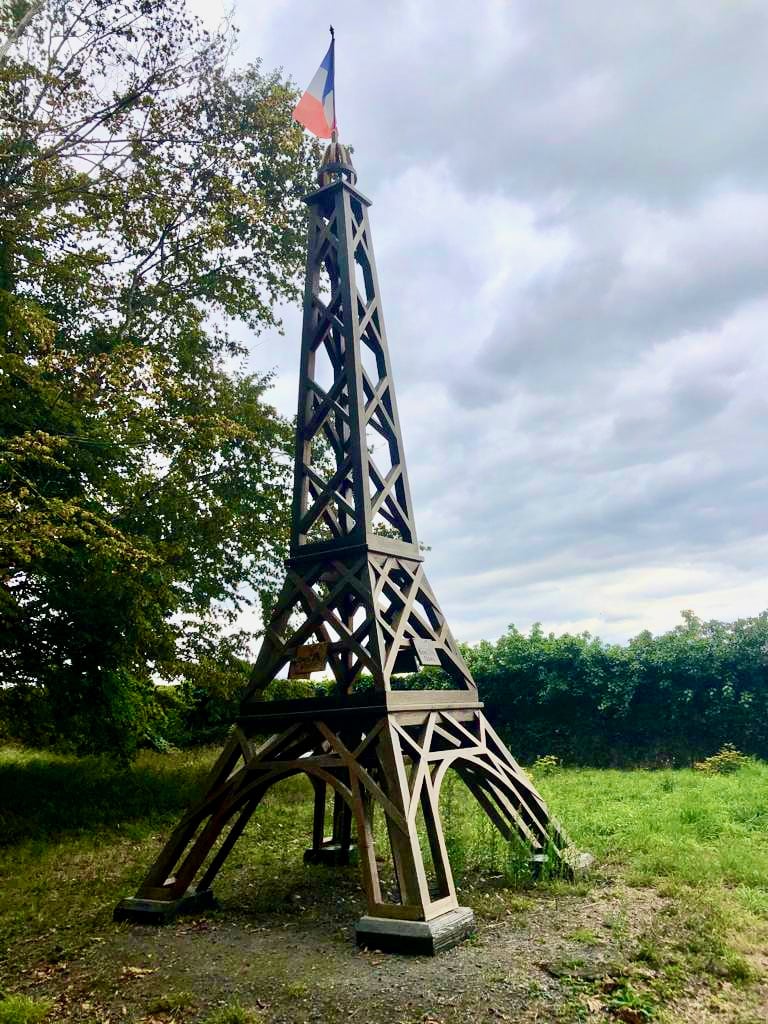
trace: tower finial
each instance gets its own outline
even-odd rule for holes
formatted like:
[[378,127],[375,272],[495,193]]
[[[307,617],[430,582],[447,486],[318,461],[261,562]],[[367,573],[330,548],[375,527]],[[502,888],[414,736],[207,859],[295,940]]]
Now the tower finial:
[[349,148],[337,141],[335,136],[326,148],[319,168],[317,177],[321,188],[336,181],[345,180],[351,185],[356,185],[357,175],[351,157]]

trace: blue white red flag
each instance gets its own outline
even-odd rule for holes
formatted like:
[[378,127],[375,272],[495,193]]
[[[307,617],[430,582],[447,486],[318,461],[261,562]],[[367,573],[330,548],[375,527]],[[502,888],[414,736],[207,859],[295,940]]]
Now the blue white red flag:
[[308,87],[293,111],[293,118],[311,132],[320,138],[331,138],[333,132],[336,128],[334,87],[335,41],[333,37],[330,46],[321,64]]

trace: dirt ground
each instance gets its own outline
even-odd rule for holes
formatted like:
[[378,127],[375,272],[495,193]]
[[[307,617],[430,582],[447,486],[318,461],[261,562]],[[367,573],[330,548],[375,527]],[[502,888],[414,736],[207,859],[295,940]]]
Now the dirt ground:
[[[464,894],[477,913],[478,931],[472,939],[435,958],[405,957],[358,950],[354,944],[354,923],[363,908],[354,874],[342,874],[334,888],[316,891],[309,880],[268,912],[263,911],[263,893],[251,907],[247,897],[224,899],[220,911],[160,928],[131,925],[108,925],[74,958],[31,965],[24,970],[17,990],[56,1000],[52,1020],[159,1024],[195,1022],[289,1024],[354,1021],[368,1024],[453,1024],[457,1022],[533,1022],[619,1021],[634,1024],[656,1021],[735,1024],[763,1024],[768,1018],[768,992],[760,984],[741,987],[713,969],[712,978],[682,977],[668,986],[669,965],[663,961],[680,912],[652,889],[632,889],[616,879],[601,879],[582,886],[550,885],[515,894],[495,886],[492,879]],[[648,952],[650,936],[659,948]]]

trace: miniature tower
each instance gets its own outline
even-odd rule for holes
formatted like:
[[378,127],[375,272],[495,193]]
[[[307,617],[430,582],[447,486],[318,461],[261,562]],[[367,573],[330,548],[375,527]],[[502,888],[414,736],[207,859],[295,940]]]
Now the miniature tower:
[[[305,772],[312,782],[315,803],[312,843],[305,860],[332,865],[348,861],[354,828],[368,911],[357,924],[357,942],[375,948],[432,953],[458,942],[473,929],[472,911],[458,905],[440,818],[439,793],[448,768],[455,769],[505,837],[520,836],[530,847],[532,861],[565,860],[566,841],[551,819],[544,802],[485,718],[474,682],[425,575],[415,526],[368,217],[369,200],[356,188],[356,175],[347,150],[335,141],[328,146],[318,176],[320,188],[308,196],[309,222],[290,549],[285,582],[269,623],[239,717],[201,799],[183,817],[134,898],[123,901],[115,911],[117,919],[164,920],[178,912],[211,906],[211,883],[269,786],[288,776]],[[333,697],[265,702],[262,691],[286,665],[294,678],[329,668],[336,683]],[[424,666],[440,667],[453,688],[430,690],[397,689],[397,675]],[[382,885],[374,836],[374,814],[383,814],[396,884],[389,890]],[[332,792],[331,834],[326,836],[326,797]]]

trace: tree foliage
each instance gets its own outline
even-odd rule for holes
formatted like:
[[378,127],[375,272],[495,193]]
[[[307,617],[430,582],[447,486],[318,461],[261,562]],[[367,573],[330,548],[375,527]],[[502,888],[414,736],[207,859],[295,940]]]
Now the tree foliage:
[[51,728],[83,748],[130,751],[152,717],[152,678],[177,676],[191,665],[226,663],[238,643],[229,637],[220,662],[221,632],[211,613],[231,614],[243,599],[242,582],[263,593],[272,586],[286,528],[287,426],[264,400],[269,378],[244,371],[244,350],[232,334],[235,323],[257,332],[276,323],[274,305],[296,297],[304,255],[304,195],[318,156],[289,115],[296,98],[289,83],[255,65],[236,73],[226,70],[233,30],[210,34],[186,12],[183,0],[49,0],[39,4],[7,3],[1,13],[8,45],[0,70],[0,681],[13,685],[20,707],[43,694]]

